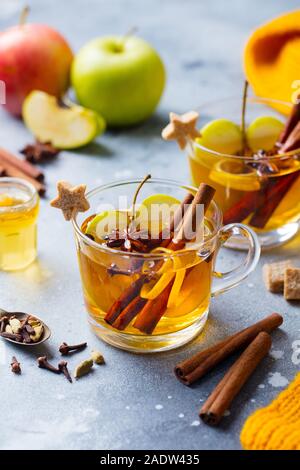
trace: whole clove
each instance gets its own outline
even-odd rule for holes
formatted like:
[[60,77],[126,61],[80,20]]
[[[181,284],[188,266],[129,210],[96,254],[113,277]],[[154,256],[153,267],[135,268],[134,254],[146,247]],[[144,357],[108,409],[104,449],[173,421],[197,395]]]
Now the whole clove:
[[13,340],[18,342],[22,342],[23,339],[21,334],[16,334],[8,332],[1,332],[0,335],[1,336],[5,338]]
[[37,359],[38,365],[38,367],[45,369],[46,369],[57,374],[59,374],[61,373],[60,369],[56,368],[51,364],[48,362],[47,357],[48,356],[42,356]]
[[71,352],[80,351],[86,348],[87,347],[87,343],[86,342],[75,345],[68,345],[68,344],[64,342],[60,345],[59,350],[59,352],[63,355],[67,355]]
[[72,383],[72,379],[68,369],[67,366],[67,362],[62,360],[63,361],[60,361],[58,365],[58,369],[62,372],[69,382]]
[[2,316],[0,320],[0,333],[5,332],[5,329],[8,322],[8,317],[6,316]]
[[20,364],[15,356],[12,357],[11,367],[11,371],[16,374],[21,374],[21,368]]

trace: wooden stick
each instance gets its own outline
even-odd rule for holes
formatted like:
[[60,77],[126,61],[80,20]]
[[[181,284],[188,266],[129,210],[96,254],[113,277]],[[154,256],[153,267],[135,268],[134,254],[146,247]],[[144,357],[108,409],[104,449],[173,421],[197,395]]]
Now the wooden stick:
[[245,347],[262,331],[270,333],[277,328],[283,323],[283,317],[277,313],[273,313],[262,320],[231,336],[209,348],[202,351],[183,361],[176,366],[174,371],[177,378],[186,385],[190,385],[199,379],[218,364],[232,354]]
[[204,404],[199,413],[200,418],[207,424],[212,425],[218,424],[224,414],[236,396],[252,374],[256,368],[269,351],[272,343],[270,335],[265,332],[260,332],[250,344],[240,357],[228,371]]

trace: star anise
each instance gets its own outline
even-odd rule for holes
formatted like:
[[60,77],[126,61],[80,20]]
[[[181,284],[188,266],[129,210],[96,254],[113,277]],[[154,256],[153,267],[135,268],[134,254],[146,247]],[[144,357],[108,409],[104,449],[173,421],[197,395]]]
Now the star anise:
[[258,150],[258,152],[257,153],[253,155],[253,161],[249,162],[248,165],[255,169],[258,175],[262,177],[266,175],[274,174],[279,172],[279,170],[276,164],[270,160],[270,158],[273,154],[268,153],[270,152],[266,152],[263,150]]
[[145,253],[149,252],[149,248],[152,241],[149,235],[148,231],[142,230],[138,230],[135,226],[135,224],[129,224],[128,228],[121,230],[114,230],[109,234],[105,237],[106,245],[111,248],[118,248],[124,251],[130,252],[134,251],[136,252]]
[[33,144],[29,144],[24,147],[20,152],[25,156],[25,159],[31,163],[37,163],[45,161],[53,158],[57,156],[60,151],[50,143],[44,143],[37,141]]

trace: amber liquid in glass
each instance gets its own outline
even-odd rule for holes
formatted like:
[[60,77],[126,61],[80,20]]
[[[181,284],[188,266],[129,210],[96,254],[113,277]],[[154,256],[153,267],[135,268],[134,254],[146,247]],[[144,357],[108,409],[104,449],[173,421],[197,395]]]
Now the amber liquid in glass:
[[[213,258],[213,252],[207,254],[203,259],[194,250],[181,257],[176,266],[172,263],[166,264],[165,273],[176,275],[179,270],[184,270],[183,282],[179,286],[178,293],[174,302],[165,309],[152,334],[157,335],[172,333],[186,328],[192,324],[208,311],[210,299]],[[112,274],[109,268],[115,261],[115,257],[106,252],[102,252],[90,244],[82,244],[77,247],[85,301],[88,311],[96,322],[111,328],[103,319],[113,304],[120,296],[141,274],[140,272],[128,275],[122,274]],[[145,334],[134,327],[135,317],[123,331],[136,336]],[[148,287],[153,287],[160,278],[160,273],[156,274]],[[82,224],[83,233],[89,219]]]
[[224,215],[224,223],[227,223],[226,218],[226,212],[240,202],[247,195],[259,193],[259,203],[261,207],[265,207],[274,196],[274,192],[266,190],[267,187],[271,188],[279,184],[284,188],[283,179],[291,175],[292,181],[285,193],[265,223],[257,224],[257,218],[253,218],[259,205],[255,205],[253,211],[244,218],[236,221],[245,223],[257,231],[262,233],[277,229],[287,224],[298,221],[300,217],[300,162],[292,159],[282,163],[282,168],[280,168],[281,163],[278,164],[279,168],[274,174],[260,176],[254,171],[249,171],[239,162],[229,158],[223,159],[214,155],[209,156],[209,152],[201,156],[202,150],[196,149],[197,155],[189,156],[191,174],[193,183],[196,186],[203,182],[212,185],[216,190],[215,200],[220,207]]
[[37,246],[36,233],[36,223],[39,205],[37,200],[35,204],[28,207],[26,197],[18,194],[14,195],[9,193],[0,193],[0,269],[5,270],[16,270],[21,269],[27,266],[35,259]]

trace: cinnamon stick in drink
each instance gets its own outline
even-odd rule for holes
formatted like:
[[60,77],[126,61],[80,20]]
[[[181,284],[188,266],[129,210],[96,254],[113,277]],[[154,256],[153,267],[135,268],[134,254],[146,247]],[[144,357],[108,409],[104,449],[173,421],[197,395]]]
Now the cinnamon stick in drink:
[[107,313],[105,317],[105,321],[111,325],[113,324],[124,309],[138,296],[143,285],[146,281],[148,279],[147,275],[141,275],[138,279],[131,284],[120,296],[113,304]]
[[[197,229],[196,223],[201,224],[204,216],[207,211],[215,193],[215,189],[208,185],[201,183],[199,188],[189,208],[184,217],[175,237],[168,246],[168,249],[175,251],[183,249],[186,242],[190,241],[190,236],[192,233],[196,233]],[[174,280],[173,279],[160,295],[156,299],[148,300],[136,319],[134,327],[147,334],[152,334],[152,333],[167,307],[168,300]],[[200,204],[203,206],[202,219],[198,221],[199,209]]]
[[264,200],[255,211],[249,222],[249,225],[258,228],[264,228],[267,223],[278,206],[292,186],[300,176],[300,172],[298,171],[279,177],[275,184],[272,184],[272,180],[267,186],[264,190]]
[[284,144],[296,126],[300,121],[300,100],[298,96],[298,99],[296,103],[293,107],[290,115],[287,120],[284,128],[279,138],[279,143]]
[[137,317],[133,326],[138,329],[142,332],[150,335],[153,331],[166,310],[170,293],[173,285],[173,281],[171,281],[168,286],[164,289],[162,293],[152,300],[148,300],[141,310]]
[[42,171],[37,167],[33,165],[28,162],[17,157],[10,152],[0,147],[0,163],[4,165],[7,164],[12,165],[23,173],[31,178],[41,182],[44,181],[44,175]]
[[270,333],[277,328],[283,323],[283,317],[277,313],[273,313],[262,320],[231,336],[213,346],[202,351],[196,354],[190,358],[178,364],[175,368],[175,375],[180,381],[186,385],[190,385],[201,378],[206,373],[222,361],[239,350],[246,347],[260,332],[264,331]]
[[[138,313],[146,303],[145,299],[141,300],[139,294],[144,283],[149,279],[147,275],[141,275],[138,279],[131,284],[111,306],[105,317],[105,321],[116,328],[123,330]],[[181,222],[186,210],[186,206],[192,202],[194,198],[193,194],[188,193],[182,202],[180,206],[174,215],[174,217],[170,224],[170,233],[171,235]],[[167,238],[159,245],[165,247],[170,244],[172,238]],[[122,317],[119,322],[117,320],[121,313],[122,311]],[[157,264],[156,269],[158,270],[161,264]],[[139,305],[141,309],[137,309]]]
[[250,344],[221,380],[215,389],[204,404],[199,413],[200,418],[207,424],[212,425],[218,424],[225,412],[229,407],[233,400],[259,364],[269,351],[272,343],[270,335],[265,332],[260,332]]
[[139,296],[137,296],[130,302],[118,316],[113,324],[113,327],[118,329],[120,330],[124,330],[132,320],[144,306],[146,304],[147,300]]

